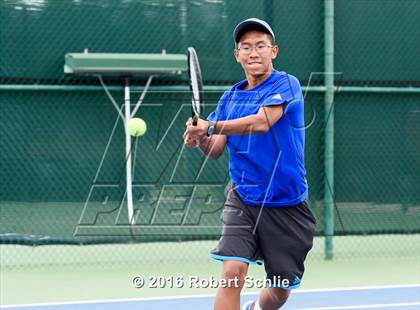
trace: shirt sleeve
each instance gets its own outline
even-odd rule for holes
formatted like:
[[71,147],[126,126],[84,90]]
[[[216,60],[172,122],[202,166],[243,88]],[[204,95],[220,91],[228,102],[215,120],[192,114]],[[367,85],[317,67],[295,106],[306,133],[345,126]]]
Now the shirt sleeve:
[[287,74],[284,79],[280,80],[273,88],[268,94],[263,102],[262,106],[284,105],[285,111],[286,111],[289,104],[297,100],[301,100],[302,96],[302,93],[299,81],[294,77]]

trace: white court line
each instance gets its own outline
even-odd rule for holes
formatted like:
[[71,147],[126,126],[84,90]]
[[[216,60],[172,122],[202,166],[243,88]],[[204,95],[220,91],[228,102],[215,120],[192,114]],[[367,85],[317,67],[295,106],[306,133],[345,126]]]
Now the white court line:
[[[22,307],[20,308],[31,307],[65,305],[92,304],[97,303],[108,303],[129,302],[134,301],[139,302],[143,301],[166,300],[188,299],[193,298],[205,298],[214,297],[216,294],[203,294],[199,295],[186,295],[174,296],[152,297],[133,298],[121,299],[88,300],[84,301],[59,302],[55,303],[22,304],[10,305],[0,305],[1,309],[16,307]],[[315,289],[297,290],[293,292],[293,294],[306,293],[327,292],[342,291],[367,290],[383,289],[396,288],[409,288],[420,287],[420,283],[415,284],[399,285],[370,286],[360,287],[327,288],[323,289]],[[252,295],[256,295],[260,292],[247,292],[240,294],[245,296]],[[305,309],[316,309],[314,308],[302,308]],[[329,308],[318,308],[321,309],[327,309]],[[330,309],[337,309],[335,307]]]
[[415,306],[420,305],[420,302],[415,302],[411,303],[404,303],[384,304],[370,304],[364,305],[344,306],[323,307],[312,308],[314,307],[308,308],[299,308],[295,310],[331,310],[352,309],[356,309],[377,308],[385,308],[394,307],[392,308],[398,307]]

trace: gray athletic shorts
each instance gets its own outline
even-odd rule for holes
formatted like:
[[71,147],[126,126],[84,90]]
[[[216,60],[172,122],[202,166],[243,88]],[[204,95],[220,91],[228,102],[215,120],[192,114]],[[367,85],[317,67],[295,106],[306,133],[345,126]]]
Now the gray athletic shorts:
[[[304,262],[307,254],[312,247],[316,223],[315,218],[306,201],[294,206],[286,207],[260,207],[246,206],[241,200],[230,182],[225,190],[226,200],[223,211],[222,218],[223,225],[222,234],[217,246],[210,254],[211,258],[222,261],[229,260],[236,260],[251,264],[264,264],[266,272],[266,279],[271,279],[273,283],[284,283],[276,280],[287,279],[290,284],[286,286],[280,285],[283,289],[291,289],[299,287],[304,271]],[[280,286],[274,284],[269,287]]]

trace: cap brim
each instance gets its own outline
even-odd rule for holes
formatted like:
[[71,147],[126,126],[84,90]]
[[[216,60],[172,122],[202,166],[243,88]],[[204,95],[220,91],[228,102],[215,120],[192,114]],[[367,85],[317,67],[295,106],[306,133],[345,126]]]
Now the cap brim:
[[253,30],[259,31],[270,35],[273,36],[273,33],[263,25],[255,21],[244,21],[235,28],[233,35],[235,43],[238,43],[241,37],[244,33],[248,31]]

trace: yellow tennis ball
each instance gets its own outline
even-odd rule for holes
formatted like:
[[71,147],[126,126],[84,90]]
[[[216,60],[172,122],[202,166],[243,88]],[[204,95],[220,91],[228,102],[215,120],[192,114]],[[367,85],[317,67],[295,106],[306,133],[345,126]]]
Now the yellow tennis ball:
[[127,128],[130,135],[136,137],[144,135],[147,129],[147,127],[146,123],[143,119],[139,118],[133,118],[128,121]]

